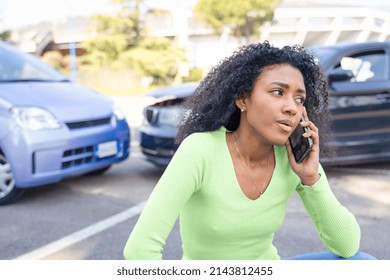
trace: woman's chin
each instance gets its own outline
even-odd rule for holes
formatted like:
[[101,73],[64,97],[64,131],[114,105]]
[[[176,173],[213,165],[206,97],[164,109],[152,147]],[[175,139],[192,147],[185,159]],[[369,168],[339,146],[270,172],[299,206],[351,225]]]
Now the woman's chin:
[[271,140],[272,144],[275,145],[280,146],[285,145],[288,140],[288,136],[283,135],[282,137],[275,137],[272,139]]

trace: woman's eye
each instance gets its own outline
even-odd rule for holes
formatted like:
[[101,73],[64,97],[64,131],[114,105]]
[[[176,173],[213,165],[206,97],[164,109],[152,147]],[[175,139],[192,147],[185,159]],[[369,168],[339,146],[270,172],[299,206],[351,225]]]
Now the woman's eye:
[[271,94],[272,93],[276,95],[282,95],[283,92],[281,91],[283,90],[277,89],[273,90],[271,90]]
[[297,97],[295,100],[300,104],[303,104],[305,102],[305,98],[301,97]]

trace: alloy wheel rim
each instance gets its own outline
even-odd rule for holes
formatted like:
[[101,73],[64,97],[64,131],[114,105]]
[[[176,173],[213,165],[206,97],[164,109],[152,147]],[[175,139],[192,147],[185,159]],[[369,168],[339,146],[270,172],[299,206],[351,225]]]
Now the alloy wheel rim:
[[14,181],[12,170],[10,165],[4,155],[0,154],[0,198],[2,198],[6,196],[14,189],[15,185],[15,179]]

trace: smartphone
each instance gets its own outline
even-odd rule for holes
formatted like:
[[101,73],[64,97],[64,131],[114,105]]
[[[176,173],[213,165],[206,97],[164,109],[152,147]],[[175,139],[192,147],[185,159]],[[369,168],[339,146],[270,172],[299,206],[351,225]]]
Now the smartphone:
[[[307,138],[305,138],[302,134],[311,130],[307,127],[302,127],[299,123],[297,127],[290,136],[289,139],[294,156],[297,163],[301,163],[304,160],[311,150],[313,145],[313,140],[311,137]],[[303,116],[301,118],[301,122],[305,120]]]

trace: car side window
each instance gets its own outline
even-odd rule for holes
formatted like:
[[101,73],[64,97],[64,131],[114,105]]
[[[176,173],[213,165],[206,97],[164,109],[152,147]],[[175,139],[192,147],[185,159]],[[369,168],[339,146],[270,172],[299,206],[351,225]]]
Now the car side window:
[[377,51],[375,52],[367,52],[356,54],[349,56],[345,56],[340,60],[339,64],[335,66],[336,69],[339,68],[346,70],[351,70],[354,76],[350,81],[351,82],[381,81],[389,79],[389,67],[387,55],[384,51]]

